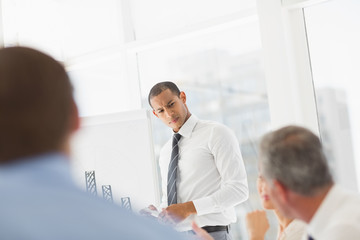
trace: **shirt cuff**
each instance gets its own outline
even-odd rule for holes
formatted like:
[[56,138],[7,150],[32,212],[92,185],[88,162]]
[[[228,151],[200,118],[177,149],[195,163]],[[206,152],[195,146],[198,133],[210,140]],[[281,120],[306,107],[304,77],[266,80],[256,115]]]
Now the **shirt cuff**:
[[211,196],[203,198],[194,200],[193,199],[193,203],[195,207],[198,216],[199,216],[211,213],[213,213],[216,208],[216,206]]

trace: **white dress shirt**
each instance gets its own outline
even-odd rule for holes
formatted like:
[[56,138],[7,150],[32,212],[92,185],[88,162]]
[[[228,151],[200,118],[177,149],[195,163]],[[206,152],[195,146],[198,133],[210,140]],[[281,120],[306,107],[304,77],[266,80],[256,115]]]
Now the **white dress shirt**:
[[280,235],[280,231],[279,230],[277,239],[280,240],[299,240],[303,239],[303,236],[306,235],[306,224],[300,220],[294,219],[283,231]]
[[346,191],[335,185],[331,189],[311,220],[308,226],[308,233],[316,240],[351,240],[360,239],[360,196]]
[[[236,221],[236,217],[234,206],[248,199],[248,192],[247,177],[238,142],[233,132],[227,127],[218,123],[209,121],[202,121],[192,114],[179,131],[182,136],[179,142],[179,155],[177,185],[177,202],[181,203],[193,201],[197,214],[195,221],[201,226],[227,225]],[[161,207],[167,207],[167,182],[168,166],[170,161],[172,146],[171,138],[161,150],[159,162],[161,171],[162,181],[162,191],[163,193]],[[180,231],[186,231],[191,229],[190,222],[185,220],[183,223],[179,224],[177,229]]]

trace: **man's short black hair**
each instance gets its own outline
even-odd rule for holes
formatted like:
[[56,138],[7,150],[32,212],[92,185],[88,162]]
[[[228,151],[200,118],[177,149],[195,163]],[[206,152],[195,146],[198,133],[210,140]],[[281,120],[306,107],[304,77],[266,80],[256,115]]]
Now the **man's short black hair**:
[[160,82],[153,86],[149,93],[148,98],[149,105],[152,107],[150,100],[154,97],[159,95],[162,92],[168,89],[174,94],[178,96],[180,95],[180,91],[176,84],[172,82],[168,81],[164,81],[166,82]]

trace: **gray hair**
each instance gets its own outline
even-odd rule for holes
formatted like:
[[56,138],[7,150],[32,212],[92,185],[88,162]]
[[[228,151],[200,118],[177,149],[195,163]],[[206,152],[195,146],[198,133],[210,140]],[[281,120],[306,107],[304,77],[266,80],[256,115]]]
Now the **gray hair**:
[[326,158],[323,152],[322,146],[319,138],[309,130],[302,127],[294,126],[288,126],[266,134],[262,139],[260,145],[260,157],[262,172],[265,178],[269,180],[277,180],[294,192],[308,196],[316,194],[317,191],[329,185],[333,182],[329,169]]

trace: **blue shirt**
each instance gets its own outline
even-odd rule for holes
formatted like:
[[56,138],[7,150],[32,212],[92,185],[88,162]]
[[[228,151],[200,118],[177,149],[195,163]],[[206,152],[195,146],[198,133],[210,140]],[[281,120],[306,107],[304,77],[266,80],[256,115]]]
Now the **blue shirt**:
[[35,239],[81,240],[102,239],[122,239],[131,240],[136,239],[177,240],[184,239],[177,232],[154,221],[136,215],[116,205],[106,202],[100,198],[91,196],[76,187],[72,181],[68,158],[60,154],[48,154],[23,160],[13,164],[0,167],[0,239],[13,240],[24,239],[28,240]]

